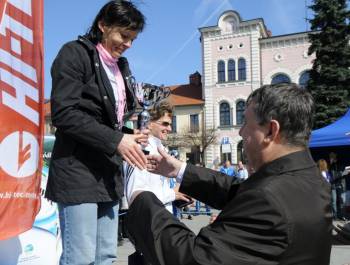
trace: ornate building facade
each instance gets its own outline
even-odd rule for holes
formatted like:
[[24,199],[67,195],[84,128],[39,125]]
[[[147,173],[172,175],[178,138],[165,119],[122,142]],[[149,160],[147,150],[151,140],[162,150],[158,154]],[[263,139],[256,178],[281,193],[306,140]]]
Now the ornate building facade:
[[310,44],[308,40],[308,32],[296,33],[272,37],[261,18],[244,21],[236,11],[225,11],[219,18],[217,25],[213,26],[200,28],[202,53],[202,68],[203,98],[205,102],[204,109],[204,128],[217,128],[218,142],[207,149],[205,156],[205,162],[207,166],[229,159],[235,164],[242,159],[242,140],[238,133],[244,121],[243,113],[245,108],[245,101],[250,93],[262,85],[283,82],[292,82],[304,86],[309,77],[308,72],[312,66],[313,56],[308,56],[308,48]]

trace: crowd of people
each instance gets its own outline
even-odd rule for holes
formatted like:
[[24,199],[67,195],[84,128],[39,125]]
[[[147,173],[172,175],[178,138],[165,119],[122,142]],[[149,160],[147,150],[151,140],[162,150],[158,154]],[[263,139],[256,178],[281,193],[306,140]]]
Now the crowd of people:
[[[118,215],[122,213],[120,235],[129,236],[138,251],[133,257],[134,261],[142,259],[145,264],[175,265],[216,264],[256,264],[271,265],[275,264],[324,265],[329,264],[331,245],[332,216],[340,217],[340,166],[335,155],[330,155],[328,165],[325,159],[318,161],[319,170],[309,153],[308,146],[314,112],[314,104],[310,93],[294,84],[266,85],[255,90],[248,96],[244,123],[239,133],[242,138],[247,160],[246,166],[240,160],[235,168],[228,159],[217,171],[189,164],[169,155],[163,143],[171,129],[172,106],[166,101],[157,102],[150,111],[151,119],[147,129],[142,131],[125,127],[124,123],[135,111],[137,103],[130,82],[130,72],[127,61],[122,55],[132,44],[145,25],[145,17],[129,0],[114,0],[108,2],[101,8],[87,33],[62,46],[52,66],[52,82],[51,105],[52,121],[57,130],[50,166],[46,196],[58,204],[63,250],[59,265],[94,264],[111,264],[117,259]],[[212,216],[209,224],[196,235],[179,220],[177,211],[193,200],[203,202],[206,206],[221,210],[218,215]],[[332,185],[332,208],[330,202]],[[149,151],[147,157],[142,150]]]
[[331,200],[333,219],[336,220],[348,220],[350,216],[347,212],[347,208],[346,207],[350,200],[350,170],[346,170],[344,165],[342,165],[338,159],[338,155],[334,152],[330,152],[328,159],[318,159],[317,163],[322,175],[331,186]]

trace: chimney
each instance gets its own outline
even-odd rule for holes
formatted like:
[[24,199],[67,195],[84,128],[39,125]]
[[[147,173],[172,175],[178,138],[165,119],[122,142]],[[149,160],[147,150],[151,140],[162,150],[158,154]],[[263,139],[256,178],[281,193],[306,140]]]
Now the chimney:
[[189,76],[189,80],[191,85],[200,86],[201,84],[201,76],[199,72],[197,70],[196,72],[192,74]]

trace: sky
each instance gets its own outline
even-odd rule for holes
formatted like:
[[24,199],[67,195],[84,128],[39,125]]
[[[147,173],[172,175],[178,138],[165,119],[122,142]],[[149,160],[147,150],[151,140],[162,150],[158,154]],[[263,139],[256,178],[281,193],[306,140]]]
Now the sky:
[[[220,15],[226,10],[236,10],[244,21],[257,18],[263,18],[267,28],[272,31],[273,36],[301,32],[309,30],[309,24],[305,22],[305,17],[312,18],[312,11],[305,8],[305,4],[310,5],[312,0],[183,0],[133,0],[133,2],[146,18],[146,28],[140,33],[130,49],[123,54],[128,58],[131,70],[137,81],[152,83],[158,85],[175,85],[188,83],[189,75],[197,71],[202,74],[202,60],[199,27],[216,26]],[[59,50],[64,43],[76,39],[78,35],[83,35],[88,30],[100,8],[108,1],[104,0],[44,0],[44,24],[45,74],[45,99],[50,97],[51,86],[50,67]]]

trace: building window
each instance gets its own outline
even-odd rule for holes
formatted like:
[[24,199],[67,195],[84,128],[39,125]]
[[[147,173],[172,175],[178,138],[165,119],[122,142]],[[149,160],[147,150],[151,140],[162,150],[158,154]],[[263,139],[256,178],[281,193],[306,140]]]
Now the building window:
[[236,79],[235,61],[232,59],[231,58],[228,62],[228,81],[235,81]]
[[244,154],[243,145],[243,141],[240,141],[237,145],[237,164],[240,160],[241,161],[245,164],[247,162],[245,157]]
[[218,64],[218,83],[226,82],[225,81],[225,62],[223,61],[219,61]]
[[242,125],[244,122],[244,117],[245,105],[245,101],[239,101],[236,105],[236,125]]
[[279,74],[275,75],[272,79],[271,84],[273,85],[281,83],[291,83],[291,81],[289,77],[285,74]]
[[220,126],[227,126],[231,125],[230,112],[230,108],[229,104],[225,102],[220,104]]
[[197,114],[192,114],[194,115],[190,115],[190,132],[195,133],[199,132],[199,115]]
[[231,148],[231,144],[229,143],[227,144],[221,144],[220,148],[221,150],[220,149],[221,155],[221,161],[224,162],[228,160],[229,161],[232,163],[232,157]]
[[303,72],[300,76],[299,80],[299,84],[301,88],[306,88],[308,82],[310,78],[310,74],[309,71],[307,71]]
[[246,62],[244,58],[240,58],[238,61],[238,79],[239,81],[243,81],[246,80]]
[[172,116],[172,127],[171,125],[172,129],[172,133],[176,133],[177,131],[176,116]]

